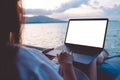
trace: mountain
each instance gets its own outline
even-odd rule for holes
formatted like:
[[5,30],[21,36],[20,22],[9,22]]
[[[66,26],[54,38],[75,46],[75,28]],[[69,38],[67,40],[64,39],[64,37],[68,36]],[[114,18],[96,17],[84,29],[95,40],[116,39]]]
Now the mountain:
[[27,23],[60,23],[65,22],[67,21],[63,21],[58,19],[51,18],[46,16],[34,16],[32,17],[25,17],[26,24]]

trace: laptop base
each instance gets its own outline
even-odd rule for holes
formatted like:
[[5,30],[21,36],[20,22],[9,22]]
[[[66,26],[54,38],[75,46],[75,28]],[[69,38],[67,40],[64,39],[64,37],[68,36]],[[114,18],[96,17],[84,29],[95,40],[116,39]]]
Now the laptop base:
[[[85,64],[89,64],[101,53],[99,52],[100,53],[95,53],[95,55],[90,55],[92,56],[88,55],[87,55],[83,53],[77,53],[72,51],[73,54],[73,61],[76,62],[82,63]],[[51,51],[47,53],[48,55],[57,56],[58,53],[59,55],[62,51],[63,50],[67,51],[67,52],[71,51],[68,47],[69,46],[63,45],[60,46]]]

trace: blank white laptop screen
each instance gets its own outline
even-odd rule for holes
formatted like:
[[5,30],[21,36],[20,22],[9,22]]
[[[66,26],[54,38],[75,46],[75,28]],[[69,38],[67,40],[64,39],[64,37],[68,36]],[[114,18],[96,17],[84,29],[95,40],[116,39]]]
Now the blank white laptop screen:
[[107,20],[70,20],[68,30],[66,37],[66,39],[65,43],[76,44],[80,45],[89,46],[101,48],[103,48],[105,34],[106,30]]

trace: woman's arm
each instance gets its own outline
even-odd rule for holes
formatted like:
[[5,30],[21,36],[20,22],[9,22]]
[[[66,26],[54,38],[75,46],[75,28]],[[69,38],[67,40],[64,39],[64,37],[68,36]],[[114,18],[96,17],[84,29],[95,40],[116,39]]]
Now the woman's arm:
[[77,78],[75,74],[74,68],[72,62],[73,62],[72,55],[69,53],[63,51],[58,55],[57,55],[60,66],[62,68],[63,72],[63,74],[64,80],[77,80]]
[[62,67],[63,71],[63,74],[64,80],[77,80],[75,73],[74,68],[72,64],[66,64]]
[[88,76],[90,80],[97,80],[97,59],[95,59],[87,66],[89,66],[88,69]]

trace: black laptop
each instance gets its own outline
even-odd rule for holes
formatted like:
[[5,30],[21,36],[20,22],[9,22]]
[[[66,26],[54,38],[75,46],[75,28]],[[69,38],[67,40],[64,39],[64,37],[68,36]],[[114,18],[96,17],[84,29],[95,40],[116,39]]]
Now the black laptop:
[[102,50],[103,52],[104,47],[106,34],[108,22],[108,19],[106,18],[102,18],[96,19],[97,18],[93,19],[69,19],[68,25],[65,37],[64,44],[47,53],[47,54],[55,56],[61,52],[61,50],[72,51],[73,53],[73,58],[75,62],[79,62],[84,64],[88,64],[94,60],[101,52]]

